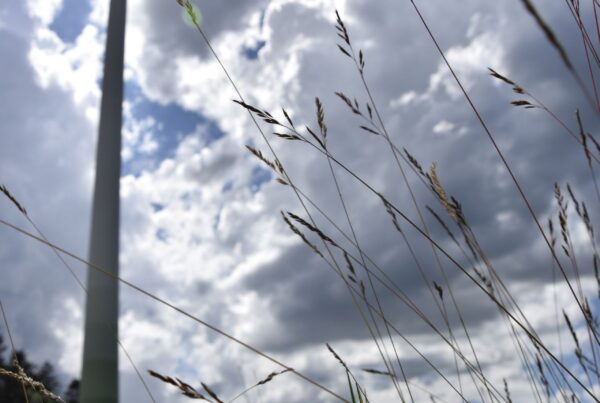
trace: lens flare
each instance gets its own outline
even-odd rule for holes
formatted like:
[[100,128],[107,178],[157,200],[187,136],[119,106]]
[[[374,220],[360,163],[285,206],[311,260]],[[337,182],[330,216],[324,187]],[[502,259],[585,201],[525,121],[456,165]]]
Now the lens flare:
[[[195,27],[192,17],[188,11],[185,7],[182,7],[182,18],[186,25],[190,27]],[[192,2],[190,2],[192,10],[192,12],[196,19],[197,24],[200,26],[202,25],[202,16],[199,8]]]

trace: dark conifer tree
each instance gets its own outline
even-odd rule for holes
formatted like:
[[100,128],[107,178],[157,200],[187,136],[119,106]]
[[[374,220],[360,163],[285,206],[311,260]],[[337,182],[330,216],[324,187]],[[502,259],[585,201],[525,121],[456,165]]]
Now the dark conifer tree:
[[[17,351],[15,354],[17,360],[27,375],[45,385],[46,389],[56,394],[61,394],[60,382],[59,382],[52,363],[46,362],[39,368],[28,360],[24,351]],[[4,376],[0,376],[0,402],[5,403],[21,403],[24,401],[23,392],[23,386],[18,382],[11,378]],[[9,356],[10,349],[5,343],[4,339],[0,333],[0,368],[8,370],[12,372],[17,372],[12,355]],[[66,403],[79,403],[79,380],[73,379],[64,393]],[[30,402],[34,402],[41,401],[36,392],[29,389],[27,391]]]
[[75,379],[73,380],[72,380],[67,389],[64,396],[64,400],[68,403],[79,403],[79,392],[80,384],[79,380]]

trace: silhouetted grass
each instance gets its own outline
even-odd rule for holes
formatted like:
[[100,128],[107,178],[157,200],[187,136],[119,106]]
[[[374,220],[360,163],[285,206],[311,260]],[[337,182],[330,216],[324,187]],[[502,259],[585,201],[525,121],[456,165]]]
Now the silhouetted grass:
[[[302,212],[280,212],[284,222],[308,247],[307,253],[315,253],[345,287],[352,302],[350,307],[360,318],[376,348],[382,368],[365,368],[362,372],[388,380],[400,401],[418,401],[413,388],[422,388],[410,378],[401,351],[410,349],[447,385],[449,394],[459,401],[512,402],[510,386],[506,379],[495,381],[494,367],[483,367],[480,357],[494,346],[477,347],[448,273],[457,270],[478,294],[478,303],[489,302],[496,308],[505,331],[514,350],[531,393],[531,402],[558,401],[562,402],[599,401],[600,369],[600,325],[594,303],[584,290],[585,272],[593,272],[600,299],[600,261],[593,218],[585,201],[567,184],[568,201],[562,189],[566,186],[557,183],[553,189],[557,207],[557,218],[548,220],[548,233],[544,230],[523,186],[496,141],[496,137],[446,57],[434,33],[415,2],[410,2],[480,125],[491,146],[512,182],[551,258],[554,287],[554,314],[558,349],[542,338],[485,249],[460,201],[444,184],[444,167],[433,162],[428,170],[419,161],[420,150],[409,151],[388,132],[386,121],[375,99],[367,78],[368,58],[364,51],[354,47],[349,28],[336,10],[335,30],[340,40],[336,47],[348,61],[364,91],[364,99],[356,99],[342,90],[335,93],[357,119],[356,130],[368,135],[366,141],[383,141],[390,153],[388,161],[378,159],[378,164],[391,163],[410,198],[410,206],[400,206],[344,162],[344,156],[335,154],[327,145],[332,134],[327,123],[327,109],[319,97],[315,98],[315,125],[295,123],[283,107],[281,118],[257,105],[249,104],[198,23],[194,9],[189,1],[177,0],[187,13],[239,97],[234,101],[247,111],[266,146],[264,153],[259,147],[247,146],[248,151],[275,174],[276,180],[291,191],[300,203]],[[429,314],[377,262],[377,256],[371,256],[357,235],[357,222],[364,212],[350,209],[348,198],[354,196],[343,185],[342,176],[355,182],[364,194],[376,198],[410,257],[428,294],[428,302],[435,306],[435,315]],[[38,232],[38,236],[0,220],[4,224],[52,248],[60,256],[66,254],[105,274],[278,365],[279,369],[233,396],[232,401],[286,373],[294,374],[335,399],[348,402],[369,402],[368,393],[352,370],[352,356],[342,358],[328,343],[327,348],[345,373],[348,385],[345,391],[337,392],[258,349],[161,298],[53,244],[37,229],[21,203],[2,185],[0,190],[29,221]],[[566,0],[583,42],[590,84],[585,84],[571,60],[569,52],[530,0],[522,0],[523,5],[569,72],[576,80],[583,95],[596,111],[600,111],[596,78],[600,65],[597,49],[600,45],[600,27],[596,10],[600,5],[594,0],[592,21],[598,36],[596,41],[586,26],[578,0]],[[332,187],[323,190],[335,194],[336,208],[343,212],[342,222],[338,222],[291,178],[271,141],[284,141],[289,146],[316,153],[327,162]],[[600,195],[596,174],[600,158],[600,143],[583,125],[579,109],[575,108],[574,128],[562,120],[536,95],[505,75],[489,67],[492,77],[510,86],[518,98],[510,102],[514,107],[542,111],[582,147],[582,157],[587,166],[599,203]],[[451,372],[441,368],[391,320],[389,300],[382,304],[382,290],[399,305],[409,309],[452,354],[454,367]],[[202,390],[172,376],[149,370],[151,376],[176,388],[187,398],[219,402],[225,401],[207,385],[200,382]],[[584,226],[593,254],[591,271],[577,253],[572,233],[574,218]],[[439,283],[433,280],[413,243],[428,242],[436,271],[443,280]],[[571,304],[577,307],[576,317],[557,305],[558,273],[570,294]],[[459,253],[448,250],[439,239],[434,239],[425,210],[442,229]],[[423,187],[427,195],[433,197],[437,205],[432,207],[420,199],[414,185]],[[0,374],[19,378],[25,385],[34,386],[21,374]],[[266,123],[272,129],[273,137],[265,133],[259,122]],[[427,390],[432,401],[442,400]],[[562,340],[562,332],[570,334],[570,340]],[[416,214],[417,219],[410,218],[409,209]],[[577,218],[569,215],[574,210]]]

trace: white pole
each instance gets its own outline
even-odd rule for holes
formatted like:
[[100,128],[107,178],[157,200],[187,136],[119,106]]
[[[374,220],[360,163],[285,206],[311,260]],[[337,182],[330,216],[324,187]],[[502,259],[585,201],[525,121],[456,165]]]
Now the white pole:
[[[122,113],[125,21],[126,17],[126,0],[111,0],[107,33],[102,90],[102,96],[96,159],[96,174],[93,201],[89,261],[118,275],[119,238],[119,192]],[[88,268],[88,295],[86,304],[84,349],[80,403],[117,403],[119,394],[117,337],[118,333],[118,282],[103,274]]]

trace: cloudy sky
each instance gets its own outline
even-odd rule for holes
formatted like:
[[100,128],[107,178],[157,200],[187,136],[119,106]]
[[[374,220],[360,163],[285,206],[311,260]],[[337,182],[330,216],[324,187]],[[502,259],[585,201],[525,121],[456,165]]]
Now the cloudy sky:
[[[346,396],[344,371],[324,346],[329,342],[351,367],[374,401],[395,401],[399,398],[389,380],[360,372],[362,368],[385,369],[344,285],[332,269],[289,230],[281,218],[280,209],[308,217],[291,188],[277,183],[275,175],[243,147],[248,144],[272,156],[246,111],[231,101],[238,97],[199,34],[185,22],[184,13],[174,0],[132,0],[128,1],[121,192],[121,276],[256,347]],[[333,94],[340,90],[363,105],[368,98],[353,63],[336,48],[335,9],[340,11],[356,48],[362,49],[366,58],[365,77],[388,132],[397,146],[407,148],[427,169],[433,161],[446,191],[457,197],[483,249],[548,345],[556,347],[554,300],[576,318],[576,308],[564,286],[552,287],[552,258],[505,169],[408,0],[195,0],[203,28],[246,100],[281,117],[284,106],[298,127],[316,127],[314,97],[323,100],[330,152],[416,221],[419,217],[386,141],[359,128],[364,122]],[[86,257],[108,0],[25,0],[0,3],[0,182],[7,186],[50,240],[79,256]],[[430,0],[417,3],[507,158],[542,223],[557,215],[553,183],[567,184],[588,205],[593,223],[599,203],[582,148],[545,112],[512,107],[510,87],[488,76],[490,66],[529,89],[576,132],[575,110],[579,107],[586,130],[597,130],[597,117],[555,51],[519,0],[498,2]],[[56,363],[64,380],[80,375],[84,293],[48,248],[2,226],[0,230],[0,293],[18,348],[26,349],[33,361]],[[181,378],[194,386],[205,381],[227,400],[279,367],[129,289],[121,288],[120,339],[138,366]],[[439,326],[444,323],[401,235],[396,231],[380,199],[339,168],[334,169],[362,250]],[[487,375],[500,388],[505,377],[517,401],[531,400],[531,390],[499,312],[447,259],[442,261]],[[294,184],[346,233],[351,234],[326,158],[307,145],[275,138],[269,125],[262,126]],[[378,287],[388,319],[456,385],[453,355],[432,331],[390,293]],[[587,86],[591,88],[580,35],[565,3],[538,1],[544,19],[553,27]],[[421,387],[448,402],[461,399],[405,342],[395,338],[418,402],[430,397]],[[247,402],[333,401],[331,397],[288,373],[247,395]],[[405,223],[400,223],[429,280],[444,283],[427,242]],[[582,223],[571,221],[585,291],[594,296],[589,243]],[[128,403],[149,400],[129,363],[121,356],[121,398]],[[445,213],[422,182],[404,165],[420,206],[430,205],[447,220]],[[431,216],[424,215],[433,237],[462,262],[462,254]],[[320,227],[358,257],[358,253],[313,205],[308,208]],[[0,199],[0,218],[31,231],[31,227],[7,199]],[[186,402],[168,385],[146,378],[157,401]],[[463,378],[466,396],[477,400],[476,390]],[[73,262],[76,273],[84,279],[85,268]],[[575,348],[564,335],[564,351]]]

